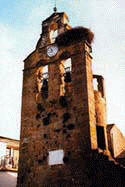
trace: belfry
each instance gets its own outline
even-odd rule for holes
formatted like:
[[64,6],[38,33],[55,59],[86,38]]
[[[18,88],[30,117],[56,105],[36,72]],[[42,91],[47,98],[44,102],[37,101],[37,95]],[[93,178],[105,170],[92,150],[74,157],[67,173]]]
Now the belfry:
[[[52,15],[42,22],[42,33],[34,51],[24,60],[23,84],[22,101],[21,134],[19,169],[18,180],[17,187],[95,187],[108,186],[108,181],[110,177],[111,187],[117,174],[118,177],[118,183],[122,184],[121,175],[117,172],[106,176],[106,169],[110,173],[111,171],[116,169],[115,163],[110,161],[111,157],[108,147],[106,128],[106,103],[103,77],[99,75],[93,75],[92,70],[92,49],[91,45],[94,35],[89,29],[82,27],[78,27],[72,28],[69,24],[69,19],[65,12],[58,13],[56,9]],[[94,80],[97,84],[97,87],[94,86]],[[103,177],[102,169],[104,173]]]

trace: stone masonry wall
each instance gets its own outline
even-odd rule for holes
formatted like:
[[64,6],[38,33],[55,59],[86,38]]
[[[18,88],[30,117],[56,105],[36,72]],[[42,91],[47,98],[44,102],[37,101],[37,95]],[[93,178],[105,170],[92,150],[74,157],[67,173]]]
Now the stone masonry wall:
[[[79,47],[74,49],[74,56],[71,56],[72,64],[72,93],[65,90],[64,73],[64,61],[61,60],[49,65],[48,72],[48,98],[42,98],[40,90],[40,72],[42,75],[42,66],[27,70],[24,69],[23,97],[22,106],[22,121],[21,136],[20,157],[18,187],[24,186],[29,187],[34,187],[34,185],[40,187],[48,185],[52,183],[58,184],[58,181],[67,181],[67,184],[73,180],[77,183],[84,183],[85,179],[88,178],[87,171],[86,153],[88,155],[92,148],[96,148],[96,131],[95,118],[94,98],[92,82],[91,59],[90,57],[86,57],[86,51],[78,54]],[[63,164],[49,166],[49,152],[56,150],[64,150]],[[83,52],[86,44],[82,45]],[[39,74],[39,82],[37,78]],[[90,180],[86,180],[90,184]],[[82,176],[84,171],[84,177]],[[79,177],[81,175],[81,180]]]

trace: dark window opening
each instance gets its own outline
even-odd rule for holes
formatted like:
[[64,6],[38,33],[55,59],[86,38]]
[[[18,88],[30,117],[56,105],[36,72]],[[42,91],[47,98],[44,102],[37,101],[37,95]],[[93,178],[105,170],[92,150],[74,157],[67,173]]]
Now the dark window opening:
[[60,96],[59,101],[59,103],[63,108],[68,106],[68,104],[66,96]]
[[71,72],[70,67],[66,67],[68,68],[65,68],[64,79],[65,83],[66,81],[67,83],[72,81],[71,74]]
[[43,99],[49,98],[48,97],[48,79],[43,79],[43,84],[41,90],[41,94]]
[[97,138],[98,148],[105,150],[106,147],[105,142],[104,128],[105,127],[98,126],[96,127],[97,133]]

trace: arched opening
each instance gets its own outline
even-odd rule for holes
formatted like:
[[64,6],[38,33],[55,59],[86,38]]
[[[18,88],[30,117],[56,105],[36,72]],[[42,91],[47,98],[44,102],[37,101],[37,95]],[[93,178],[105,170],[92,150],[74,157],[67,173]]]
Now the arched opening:
[[55,30],[51,30],[50,33],[50,39],[51,43],[54,43],[56,38],[58,35],[58,30],[57,29]]
[[56,38],[58,35],[58,27],[57,23],[52,23],[50,26],[49,30],[50,30],[49,36],[50,38],[50,42],[53,43],[54,43]]
[[68,58],[68,59],[64,61],[64,90],[65,96],[67,96],[71,94],[72,92],[72,72],[71,74],[72,70],[72,67],[71,58]]
[[93,75],[93,76],[94,90],[99,91],[101,94],[103,98],[105,98],[105,94],[104,85],[104,78],[102,76],[98,75]]
[[41,84],[42,82],[41,91],[41,95],[43,99],[49,98],[48,97],[48,65],[47,65],[43,67],[42,75],[42,79]]
[[64,65],[65,72],[64,75],[64,81],[67,83],[72,81],[71,75],[72,67],[71,62],[71,58],[67,58],[69,59],[65,60]]
[[103,150],[107,149],[106,148],[105,140],[104,127],[100,126],[96,126],[97,138],[98,147]]

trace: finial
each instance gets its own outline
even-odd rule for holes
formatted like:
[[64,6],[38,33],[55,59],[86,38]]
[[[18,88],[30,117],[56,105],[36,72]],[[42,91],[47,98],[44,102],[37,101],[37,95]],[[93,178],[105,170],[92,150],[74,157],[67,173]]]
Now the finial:
[[57,12],[57,8],[55,6],[53,9],[55,13]]
[[55,7],[53,9],[55,13],[57,12],[56,1],[56,0],[55,1]]

